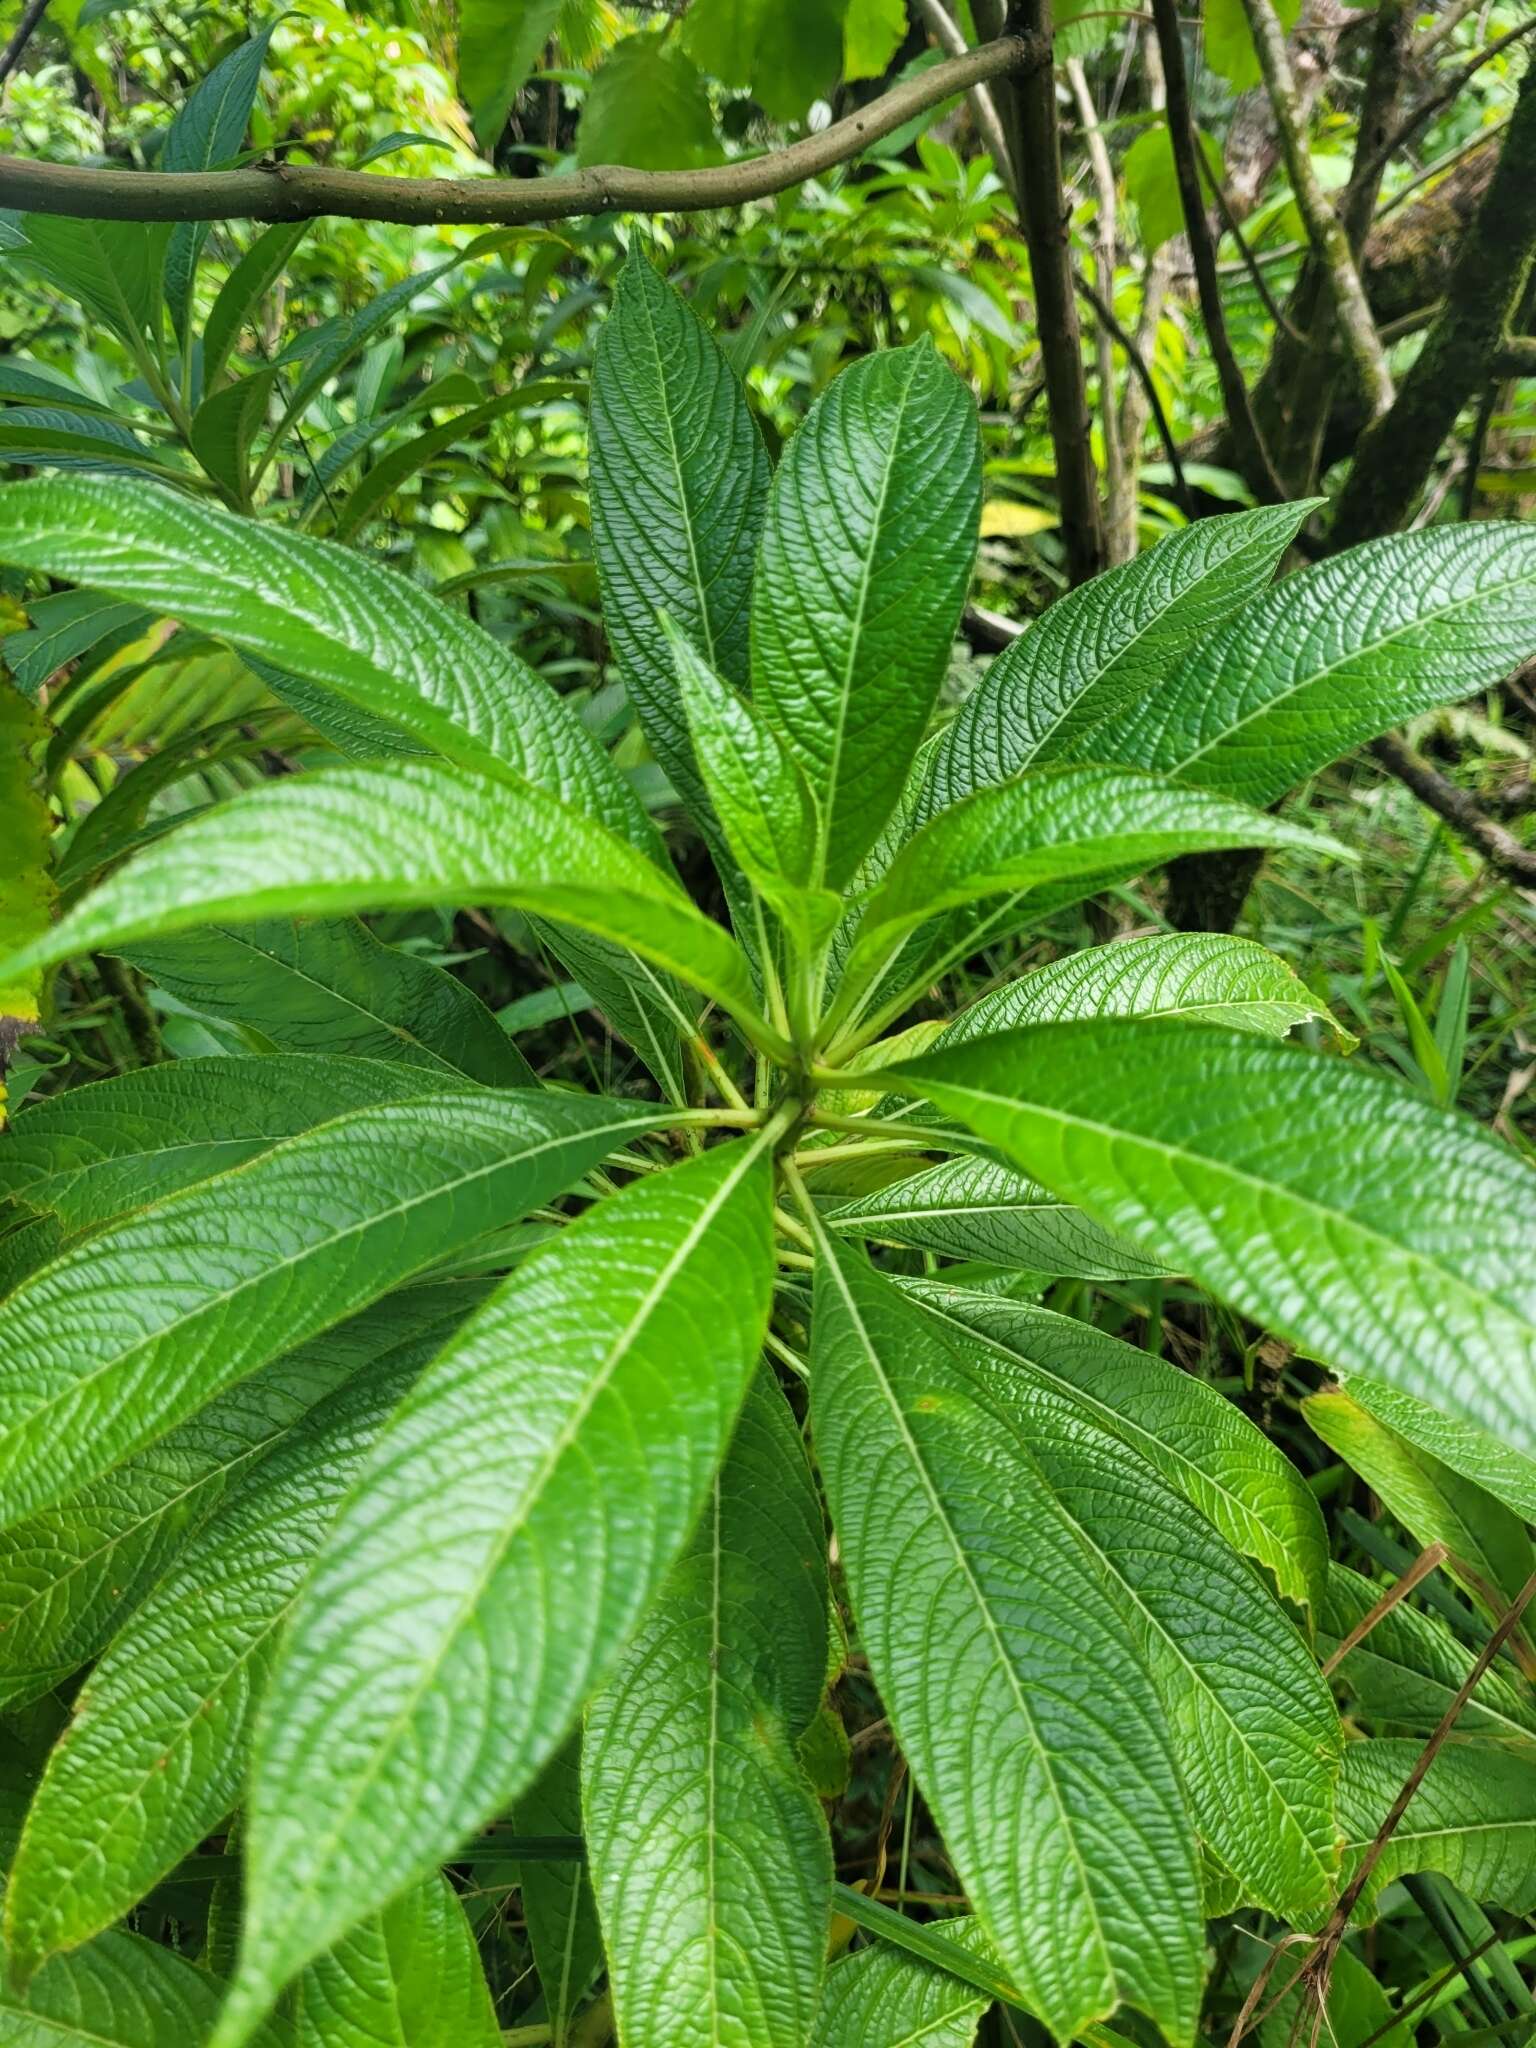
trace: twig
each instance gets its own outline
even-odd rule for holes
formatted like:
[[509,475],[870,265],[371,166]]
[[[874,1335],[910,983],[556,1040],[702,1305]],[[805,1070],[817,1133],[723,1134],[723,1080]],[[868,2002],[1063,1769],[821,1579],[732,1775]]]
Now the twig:
[[[968,98],[978,130],[999,175],[1012,192],[1017,196],[1017,183],[1001,118],[995,100],[984,84],[971,87]],[[970,50],[963,31],[942,0],[915,0],[918,10],[934,38],[951,57],[958,57]]]
[[1230,425],[1265,496],[1281,504],[1289,498],[1272,462],[1226,328],[1214,248],[1201,189],[1196,136],[1176,0],[1153,0],[1153,13],[1166,82],[1168,124],[1183,213],[1195,271],[1202,316]]
[[[1097,305],[1112,306],[1117,247],[1117,214],[1115,174],[1083,62],[1075,57],[1067,60],[1066,70],[1082,126],[1097,199],[1094,245],[1094,258],[1097,275]],[[1106,534],[1124,531],[1128,476],[1119,434],[1119,418],[1114,367],[1112,325],[1100,316],[1095,341],[1100,423],[1104,454]]]
[[988,79],[1001,78],[1038,59],[1038,47],[1023,36],[1006,36],[918,74],[836,123],[789,146],[750,160],[690,171],[648,172],[622,166],[597,166],[572,174],[533,179],[410,179],[382,174],[283,164],[203,173],[164,173],[98,168],[0,157],[0,206],[100,220],[185,221],[235,219],[289,221],[329,215],[419,225],[516,225],[626,211],[655,213],[694,212],[769,197],[856,157],[915,116]]
[[28,0],[17,26],[0,56],[0,86],[4,83],[18,66],[34,32],[45,14],[51,0]]
[[1449,76],[1439,88],[1416,105],[1370,161],[1369,169],[1378,174],[1436,113],[1456,99],[1479,70],[1505,50],[1536,31],[1536,16],[1486,46]]
[[1475,797],[1449,780],[1394,735],[1388,734],[1371,743],[1369,752],[1446,823],[1459,838],[1477,852],[1491,869],[1522,887],[1536,887],[1536,849],[1529,848],[1483,810]]
[[1449,1552],[1443,1543],[1435,1542],[1424,1549],[1411,1566],[1348,1634],[1321,1667],[1323,1676],[1330,1676],[1349,1653],[1365,1639],[1395,1606],[1429,1574],[1446,1560]]
[[1165,408],[1150,370],[1135,340],[1119,321],[1108,302],[1081,272],[1074,272],[1074,285],[1093,308],[1096,317],[1126,354],[1134,375],[1142,385],[1172,472],[1177,500],[1188,518],[1195,519],[1198,515],[1182,464],[1181,455]]
[[1268,316],[1291,341],[1299,346],[1304,345],[1304,338],[1293,326],[1271,291],[1260,264],[1244,236],[1221,179],[1216,173],[1203,151],[1196,150],[1197,166],[1220,215],[1226,232],[1231,235],[1238,249],[1241,262],[1254,286]]

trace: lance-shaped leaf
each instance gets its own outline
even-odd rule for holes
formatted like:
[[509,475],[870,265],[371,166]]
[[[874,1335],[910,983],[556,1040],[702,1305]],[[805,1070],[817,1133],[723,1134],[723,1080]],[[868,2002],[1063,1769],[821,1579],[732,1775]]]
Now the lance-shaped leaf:
[[1170,1270],[1162,1262],[1108,1232],[1076,1206],[1011,1168],[986,1159],[959,1158],[944,1162],[837,1206],[827,1217],[828,1227],[837,1232],[932,1251],[957,1260],[978,1259],[1050,1275],[1108,1279],[1158,1277]]
[[1345,1382],[1352,1398],[1412,1444],[1431,1453],[1450,1468],[1475,1481],[1514,1510],[1528,1523],[1536,1523],[1536,1458],[1486,1430],[1383,1381],[1352,1373]]
[[[897,1947],[880,1942],[836,1961],[828,1971],[810,2048],[871,2048],[874,2042],[902,2048],[971,2048],[979,2021],[990,2003],[988,1996],[948,1972]],[[948,1941],[979,1950],[990,1961],[996,1961],[978,1923],[970,1917],[931,1924]]]
[[[1379,1731],[1432,1734],[1470,1673],[1475,1656],[1437,1616],[1401,1602],[1373,1624],[1367,1637],[1348,1653],[1338,1667],[1338,1679],[1355,1698],[1357,1719],[1362,1715]],[[1496,1666],[1486,1671],[1458,1717],[1456,1732],[1536,1749],[1536,1704],[1528,1688]],[[1376,1607],[1385,1589],[1342,1565],[1330,1564],[1318,1635],[1319,1651],[1329,1657]]]
[[509,904],[630,946],[666,970],[680,972],[738,1014],[756,1011],[746,961],[728,934],[698,911],[676,881],[612,832],[533,785],[506,783],[447,761],[420,759],[373,767],[334,767],[264,785],[196,816],[145,849],[91,893],[45,937],[13,957],[10,971],[216,923],[298,914],[327,915],[468,901]]
[[484,154],[492,155],[513,102],[557,26],[561,0],[526,0],[513,16],[489,0],[466,0],[459,14],[458,75],[461,96],[470,110],[476,141]]
[[1536,1273],[1529,1256],[1536,1182],[1525,1163],[1468,1120],[1440,1111],[1385,1077],[1247,1036],[1169,1020],[1114,1019],[1041,1026],[948,1049],[884,1070],[894,1085],[920,1093],[1110,1227],[1322,1359],[1378,1376],[1508,1437],[1515,1447],[1536,1445]]
[[999,1403],[984,1371],[862,1258],[825,1242],[814,1307],[812,1412],[817,1448],[865,1653],[902,1750],[937,1819],[956,1869],[1009,1974],[1050,2030],[1063,2042],[1125,2002],[1148,2014],[1175,2043],[1192,2039],[1201,1994],[1203,1922],[1192,1833],[1153,1682],[1100,1563],[1055,1498],[1010,1406]]
[[766,1318],[772,1273],[770,1139],[762,1136],[713,1150],[600,1203],[529,1258],[439,1356],[382,1436],[300,1599],[259,1719],[248,1806],[246,1923],[237,1984],[215,2037],[217,2048],[237,2048],[301,1965],[449,1854],[478,1825],[519,1796],[567,1738],[583,1701],[605,1678],[690,1534],[754,1368]]
[[423,1328],[461,1318],[484,1292],[479,1283],[454,1282],[399,1291],[225,1391],[186,1423],[59,1504],[0,1534],[0,1705],[36,1699],[95,1656],[221,1501],[231,1481],[282,1440],[314,1406],[374,1359]]
[[1175,1017],[1283,1038],[1296,1025],[1319,1018],[1344,1037],[1327,1009],[1281,957],[1254,942],[1224,934],[1200,932],[1163,934],[1086,948],[1014,979],[961,1012],[946,1029],[942,1042],[948,1044],[1033,1024],[1103,1016]]
[[8,1301],[0,1349],[0,1528],[64,1498],[199,1409],[219,1391],[450,1253],[547,1199],[656,1119],[645,1107],[571,1095],[482,1091],[357,1111],[278,1146],[250,1164],[124,1218],[24,1281]]
[[324,1534],[384,1420],[452,1327],[450,1323],[377,1360],[296,1424],[193,1537],[112,1643],[77,1694],[73,1715],[33,1801],[6,1893],[6,1944],[12,1967],[24,1982],[56,1951],[75,1948],[123,1915],[211,1832],[239,1801],[253,1716],[275,1649],[277,1632]]
[[1207,1517],[1233,1547],[1267,1567],[1279,1591],[1299,1605],[1317,1607],[1323,1594],[1328,1555],[1327,1531],[1315,1497],[1296,1467],[1234,1404],[1202,1381],[1079,1320],[1030,1304],[929,1282],[905,1283],[927,1307],[1000,1348],[1051,1387],[1070,1394],[1093,1422],[1121,1439]]
[[[8,2048],[183,2048],[204,2038],[218,2008],[221,1986],[207,1971],[166,1947],[131,1934],[110,1931],[76,1955],[57,1958],[22,1995],[8,1987],[0,1988],[0,2037]],[[286,2031],[273,2024],[254,2039],[253,2048],[292,2048]]]
[[703,794],[662,616],[668,617],[726,683],[742,687],[747,682],[751,582],[769,486],[768,458],[739,381],[714,336],[643,255],[636,237],[598,338],[591,391],[590,486],[593,540],[607,630],[627,688],[657,759],[680,794],[692,804]]
[[436,751],[495,773],[515,772],[603,820],[642,848],[655,849],[654,834],[629,787],[568,706],[510,651],[455,608],[357,552],[132,480],[60,476],[0,487],[0,561],[39,570],[152,608],[329,691]]
[[456,977],[417,955],[382,943],[356,919],[290,919],[255,925],[204,929],[192,940],[139,941],[126,955],[162,987],[202,1014],[246,1025],[283,1050],[307,1053],[336,1053],[385,1060],[501,1086],[533,1085],[534,1073],[487,1007]]
[[908,935],[941,911],[1003,895],[1015,897],[1045,885],[1136,873],[1180,854],[1241,846],[1296,847],[1348,856],[1327,837],[1221,798],[1132,770],[1089,766],[1046,769],[975,793],[935,817],[902,849],[867,906],[847,970],[849,981],[884,965]]
[[1321,1440],[1363,1478],[1387,1509],[1422,1547],[1440,1541],[1450,1553],[1445,1570],[1472,1594],[1492,1622],[1497,1620],[1536,1568],[1532,1542],[1517,1514],[1475,1484],[1401,1436],[1342,1391],[1333,1388],[1306,1398],[1301,1407],[1308,1423]]
[[942,681],[973,563],[980,494],[979,437],[973,401],[928,342],[867,357],[840,374],[793,437],[772,485],[752,600],[753,700],[799,760],[822,808],[823,881],[834,889],[848,880],[897,801]]
[[[1366,1883],[1356,1917],[1369,1920],[1383,1889],[1398,1877],[1429,1871],[1445,1876],[1472,1900],[1523,1915],[1536,1909],[1536,1757],[1474,1742],[1451,1742],[1437,1753]],[[1340,1821],[1345,1839],[1344,1874],[1353,1876],[1422,1753],[1423,1744],[1413,1739],[1375,1739],[1347,1745],[1340,1784]]]
[[44,1099],[21,1112],[0,1154],[0,1194],[55,1214],[70,1235],[250,1160],[280,1142],[352,1110],[390,1101],[419,1100],[452,1086],[451,1080],[375,1059],[212,1056],[142,1068]]
[[823,1521],[797,1430],[776,1384],[761,1378],[749,1396],[693,1545],[666,1584],[610,1687],[589,1710],[583,1768],[583,1805],[593,1884],[603,1924],[620,2038],[652,2048],[803,2048],[819,1997],[830,1915],[832,1864],[825,1819],[794,1747],[820,1703],[827,1657],[827,1594]]
[[939,747],[924,800],[925,817],[981,787],[999,783],[1082,742],[1088,758],[1100,758],[1085,737],[1114,713],[1165,687],[1165,678],[1178,661],[1267,583],[1312,504],[1270,507],[1199,521],[1059,599],[991,664],[975,692],[965,701]]
[[1457,701],[1497,682],[1536,648],[1536,536],[1527,525],[1479,520],[1372,540],[1284,579],[1202,643],[1167,680],[1077,742],[1080,757],[1129,761],[1260,804],[1269,803],[1312,772],[1364,741],[1433,706]]
[[[519,1867],[521,1904],[552,2034],[552,2048],[569,2048],[571,2024],[605,1959],[597,1909],[585,1863],[543,1858],[523,1861]],[[533,1836],[581,1836],[581,1739],[578,1734],[557,1753],[517,1801],[512,1818],[516,1833]]]
[[292,2018],[295,2048],[501,2048],[502,2036],[473,1935],[455,1892],[445,1879],[434,1875],[355,1927],[333,1950],[311,1962],[294,1987]]
[[1292,1623],[1210,1525],[1142,1461],[1125,1456],[1123,1443],[1088,1421],[1079,1405],[990,1354],[980,1360],[996,1403],[1014,1415],[1056,1501],[1111,1577],[1162,1699],[1176,1758],[1201,1838],[1249,1899],[1288,1919],[1304,1921],[1332,1903],[1336,1872],[1334,1793],[1342,1744],[1339,1720],[1326,1684]]
[[696,765],[731,854],[748,880],[810,946],[826,935],[843,911],[842,898],[814,885],[820,828],[817,803],[799,763],[749,705],[708,667],[689,644],[675,633],[670,637],[679,695],[691,731]]

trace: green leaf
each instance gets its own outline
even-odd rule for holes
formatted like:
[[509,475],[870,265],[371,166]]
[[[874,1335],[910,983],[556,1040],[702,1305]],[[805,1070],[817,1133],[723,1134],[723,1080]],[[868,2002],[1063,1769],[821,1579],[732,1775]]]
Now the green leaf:
[[[1439,1618],[1402,1602],[1374,1622],[1368,1636],[1342,1660],[1336,1675],[1356,1701],[1356,1718],[1363,1714],[1379,1732],[1433,1733],[1470,1673],[1475,1658]],[[1521,1685],[1497,1666],[1485,1672],[1457,1720],[1458,1733],[1536,1748],[1536,1704]],[[1330,1563],[1325,1598],[1319,1620],[1318,1648],[1326,1658],[1372,1612],[1385,1589],[1343,1566]]]
[[1343,1370],[1373,1373],[1524,1446],[1536,1443],[1536,1287],[1529,1249],[1536,1183],[1528,1167],[1487,1133],[1377,1075],[1247,1036],[1169,1020],[1115,1019],[1042,1026],[937,1052],[884,1070],[895,1086],[922,1094],[1105,1225],[1198,1280],[1234,1306]]
[[842,8],[831,0],[696,0],[683,18],[683,45],[704,70],[728,85],[746,88],[771,117],[782,122],[799,122],[814,99],[830,92],[837,80],[843,49]]
[[1507,1507],[1428,1453],[1405,1440],[1341,1390],[1327,1390],[1304,1399],[1301,1408],[1311,1429],[1360,1476],[1422,1548],[1439,1541],[1451,1552],[1445,1568],[1496,1621],[1536,1568],[1536,1554],[1522,1521]]
[[1313,771],[1402,720],[1493,685],[1536,648],[1536,536],[1528,525],[1481,521],[1467,525],[1447,525],[1372,540],[1282,580],[1194,650],[1163,683],[1075,745],[1081,755],[1134,762],[1261,805],[1272,801]]
[[509,769],[593,812],[640,845],[654,847],[654,835],[631,792],[568,707],[508,650],[447,604],[360,554],[132,480],[55,477],[0,487],[0,558],[130,600],[232,644],[277,668],[320,685],[445,755],[503,774]]
[[1201,1839],[1251,1900],[1286,1919],[1306,1922],[1332,1904],[1337,1865],[1334,1793],[1343,1738],[1329,1691],[1295,1628],[1214,1529],[1143,1461],[1125,1456],[1124,1442],[1089,1424],[1080,1404],[1003,1365],[992,1366],[994,1398],[1011,1413],[1061,1510],[1111,1577],[1161,1697],[1181,1777]]
[[187,1422],[52,1509],[44,1510],[0,1536],[0,1701],[8,1705],[39,1697],[97,1654],[224,1496],[229,1484],[352,1374],[413,1333],[464,1313],[477,1297],[477,1288],[459,1283],[399,1291],[228,1389]]
[[837,376],[790,442],[772,486],[752,599],[753,702],[803,766],[824,812],[824,881],[834,889],[848,880],[895,806],[942,681],[973,565],[980,495],[979,437],[973,401],[929,343],[869,355]]
[[[809,2048],[917,2048],[972,2048],[979,2022],[990,2002],[987,1995],[918,1957],[881,1941],[844,1957],[830,1967]],[[934,1932],[990,1955],[990,1946],[974,1918],[932,1922]]]
[[848,0],[843,15],[843,79],[848,82],[883,76],[904,41],[907,30],[907,18],[904,0]]
[[800,765],[753,709],[710,669],[684,640],[674,635],[673,650],[679,693],[691,733],[695,762],[730,851],[742,872],[809,951],[833,929],[843,911],[842,897],[814,886],[820,835],[819,809]]
[[404,1065],[371,1059],[214,1056],[159,1064],[45,1098],[22,1111],[0,1155],[0,1195],[55,1214],[71,1235],[253,1159],[277,1143],[351,1110],[382,1102],[416,1099],[453,1086],[452,1078],[427,1077]]
[[30,601],[27,610],[31,625],[22,631],[9,634],[0,645],[0,651],[23,695],[35,699],[42,684],[62,665],[103,646],[119,635],[126,639],[150,624],[150,617],[137,606],[117,603],[86,591],[68,591]]
[[1328,1559],[1327,1532],[1315,1497],[1295,1466],[1241,1411],[1204,1382],[1083,1322],[1022,1302],[963,1290],[937,1282],[907,1283],[927,1307],[996,1345],[1049,1385],[1073,1397],[1097,1426],[1119,1437],[1196,1507],[1234,1548],[1265,1565],[1283,1596],[1316,1610],[1321,1602]]
[[226,165],[241,152],[267,48],[276,25],[274,21],[231,51],[194,88],[170,124],[155,167],[163,172],[198,172]]
[[[4,878],[4,893],[0,900],[0,959],[22,950],[46,936],[53,913],[54,891],[49,871],[53,822],[34,769],[47,741],[47,729],[39,712],[0,678],[0,873]],[[43,977],[38,971],[0,968],[0,1129],[5,1124],[3,1075],[18,1041],[38,1026]],[[0,1153],[0,1176],[5,1154]]]
[[249,494],[251,449],[254,437],[265,424],[274,380],[278,372],[270,366],[222,386],[204,399],[193,416],[188,433],[190,448],[207,474],[238,504],[245,504]]
[[[1205,50],[1207,65],[1237,93],[1248,91],[1261,83],[1262,75],[1243,0],[1204,0]],[[1289,34],[1300,15],[1301,0],[1271,0],[1283,31]]]
[[1536,1459],[1482,1428],[1395,1387],[1367,1377],[1351,1374],[1345,1383],[1353,1399],[1408,1440],[1480,1485],[1513,1509],[1527,1522],[1536,1522]]
[[[539,1859],[524,1861],[519,1868],[521,1903],[553,2037],[553,2048],[570,2048],[570,2023],[604,1963],[602,1936],[586,1863]],[[517,1802],[512,1821],[519,1835],[581,1835],[580,1737],[575,1737],[559,1751]]]
[[668,1580],[609,1687],[589,1708],[583,1766],[583,1807],[593,1885],[602,1918],[620,2036],[652,2048],[686,2048],[705,2039],[724,2048],[802,2048],[818,2002],[830,1920],[832,1865],[825,1818],[795,1751],[821,1700],[827,1652],[827,1593],[823,1520],[797,1430],[776,1384],[762,1377],[747,1402],[694,1543]]
[[555,30],[562,0],[517,0],[509,10],[505,0],[462,0],[458,15],[458,52],[457,75],[460,95],[470,112],[476,142],[483,155],[491,156],[504,130],[510,109]]
[[772,1271],[770,1139],[762,1137],[716,1148],[600,1203],[531,1256],[437,1358],[392,1422],[326,1544],[294,1617],[259,1722],[249,1801],[247,1917],[238,1983],[210,2048],[236,2048],[304,1962],[453,1850],[474,1827],[520,1796],[568,1736],[583,1701],[606,1677],[689,1536],[746,1390],[766,1321]]
[[334,538],[349,543],[374,518],[393,495],[443,453],[467,445],[494,421],[536,402],[527,386],[501,394],[429,427],[418,425],[411,437],[388,451],[361,478],[348,496],[335,521]]
[[1169,1271],[1159,1261],[1101,1228],[1075,1205],[1061,1200],[1035,1181],[991,1160],[965,1158],[949,1160],[837,1206],[827,1217],[828,1227],[840,1233],[931,1251],[958,1260],[976,1259],[1046,1274],[1113,1279],[1156,1277]]
[[16,257],[40,278],[97,317],[136,355],[143,350],[146,336],[154,332],[159,318],[161,269],[168,228],[121,221],[107,223],[79,220],[61,215],[28,214],[23,221],[28,244]]
[[81,950],[109,950],[213,923],[240,923],[296,914],[323,916],[441,904],[502,903],[561,921],[625,945],[705,989],[733,1013],[753,1020],[757,1009],[745,960],[729,934],[698,911],[673,878],[614,834],[531,784],[506,783],[446,761],[412,758],[374,767],[333,767],[263,785],[194,817],[119,868],[44,937],[0,967],[0,972],[61,960]]
[[599,329],[592,382],[589,461],[593,548],[600,580],[604,622],[628,690],[657,760],[679,793],[691,802],[703,796],[661,614],[666,614],[728,684],[746,684],[752,566],[768,497],[768,457],[739,381],[714,336],[641,253],[637,237],[616,289],[612,311]]
[[[1127,197],[1136,210],[1142,243],[1148,255],[1185,233],[1185,222],[1169,126],[1159,121],[1139,135],[1126,153],[1123,168]],[[1196,139],[1214,179],[1219,182],[1225,173],[1221,145],[1214,137],[1197,128]]]
[[[1376,1864],[1362,1894],[1356,1918],[1372,1919],[1383,1889],[1399,1877],[1429,1871],[1445,1876],[1472,1900],[1523,1915],[1536,1909],[1536,1758],[1470,1742],[1452,1742],[1438,1752]],[[1423,1751],[1417,1740],[1379,1738],[1346,1746],[1340,1789],[1340,1820],[1345,1835],[1344,1866],[1346,1877],[1355,1871]]]
[[420,956],[383,944],[357,919],[289,919],[239,927],[202,929],[195,938],[141,941],[126,948],[126,957],[186,1005],[206,1015],[248,1025],[283,1050],[310,1054],[349,1054],[472,1079],[493,1086],[534,1085],[534,1073],[495,1018],[463,982]]
[[242,330],[262,305],[312,223],[305,221],[274,224],[260,233],[235,263],[219,289],[202,332],[202,361],[204,390],[211,393],[219,387]]
[[78,416],[64,409],[33,407],[10,409],[0,415],[0,447],[6,461],[69,468],[139,468],[170,477],[178,473],[149,453],[130,431],[111,420],[79,422]]
[[280,1144],[255,1161],[112,1224],[22,1283],[8,1302],[0,1351],[0,1526],[10,1526],[84,1485],[197,1410],[221,1389],[497,1225],[527,1213],[656,1118],[642,1108],[571,1095],[482,1091],[360,1110]]
[[1279,956],[1251,941],[1222,934],[1181,931],[1086,948],[1012,980],[960,1013],[946,1029],[940,1042],[947,1045],[1033,1024],[1112,1016],[1180,1018],[1283,1039],[1295,1025],[1320,1018],[1350,1047],[1356,1042]]
[[1101,1568],[1049,1488],[1013,1412],[976,1356],[947,1344],[936,1324],[864,1262],[828,1243],[818,1272],[813,1335],[812,1415],[818,1453],[865,1652],[900,1745],[937,1820],[958,1873],[1011,1978],[1050,2030],[1063,2042],[1125,2002],[1148,2014],[1173,2042],[1192,2040],[1201,1997],[1203,1928],[1193,1841],[1154,1686]]
[[302,1417],[241,1481],[128,1620],[78,1693],[66,1735],[52,1756],[31,1808],[6,1893],[6,1947],[18,1980],[28,1980],[56,1951],[73,1949],[122,1916],[216,1827],[240,1799],[252,1718],[275,1652],[276,1637],[316,1550],[382,1424],[449,1330],[441,1325],[380,1359]]
[[1164,687],[1168,671],[1219,624],[1263,589],[1312,504],[1304,503],[1203,519],[1059,599],[992,664],[941,740],[924,800],[923,818],[979,787],[1008,780],[1023,768],[1066,750],[1114,713]]
[[999,786],[983,788],[933,817],[900,851],[865,910],[846,972],[848,984],[883,969],[907,936],[942,911],[1006,894],[1011,899],[1049,884],[1136,873],[1185,852],[1242,846],[1306,848],[1348,855],[1324,835],[1179,784],[1120,768],[1089,766],[1040,769]]
[[444,1878],[435,1875],[393,1901],[349,1933],[335,1949],[311,1963],[295,1985],[293,2010],[295,2048],[443,2048],[501,2048],[502,2035],[471,1930],[456,1893]]
[[[232,164],[242,148],[275,21],[229,52],[193,90],[169,125],[156,168],[169,173],[196,173]],[[190,315],[193,278],[209,230],[206,222],[179,222],[172,229],[165,250],[165,297],[177,334],[186,335]]]
[[583,167],[618,163],[642,169],[692,169],[717,161],[720,155],[709,98],[703,79],[685,50],[646,30],[624,37],[609,50],[589,83],[577,137],[577,162]]
[[[208,1973],[171,1950],[129,1933],[107,1933],[77,1955],[59,1958],[38,1977],[24,1999],[11,1990],[0,1989],[0,2035],[7,2048],[184,2048],[203,2039],[218,2007],[221,1986]],[[253,2048],[290,2048],[284,2034],[271,2026],[254,2039]]]

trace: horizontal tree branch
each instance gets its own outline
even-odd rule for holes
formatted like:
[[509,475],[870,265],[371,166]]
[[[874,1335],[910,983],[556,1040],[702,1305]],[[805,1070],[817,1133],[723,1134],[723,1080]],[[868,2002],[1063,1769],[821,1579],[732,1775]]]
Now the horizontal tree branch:
[[1496,377],[1536,378],[1536,336],[1506,338],[1497,348],[1492,359],[1492,371]]
[[48,163],[0,156],[0,207],[83,218],[155,222],[247,219],[274,222],[336,216],[413,225],[519,225],[614,212],[679,213],[733,206],[772,195],[837,167],[944,100],[1020,69],[1039,55],[1029,38],[1012,34],[932,67],[816,134],[756,158],[697,170],[648,172],[618,165],[535,179],[410,179],[375,173],[276,164],[202,173],[145,172]]
[[1491,869],[1525,888],[1536,887],[1536,848],[1529,847],[1485,813],[1474,796],[1448,779],[1395,736],[1388,734],[1370,744],[1371,754],[1444,821],[1461,840],[1479,854]]

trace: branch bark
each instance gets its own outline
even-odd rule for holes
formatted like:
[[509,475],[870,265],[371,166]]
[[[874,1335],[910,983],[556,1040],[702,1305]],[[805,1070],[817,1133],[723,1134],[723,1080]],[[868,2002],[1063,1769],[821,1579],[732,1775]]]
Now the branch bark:
[[1039,63],[1039,45],[1020,35],[1008,35],[923,72],[818,133],[755,159],[692,171],[646,172],[622,166],[593,167],[574,174],[535,179],[408,179],[366,172],[276,165],[203,173],[158,173],[45,163],[0,156],[0,207],[98,220],[163,221],[293,221],[331,215],[412,225],[514,226],[616,212],[679,213],[734,206],[775,194],[852,159],[913,117],[957,94]]

